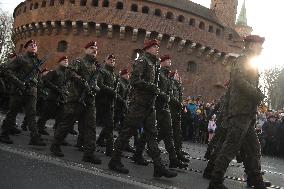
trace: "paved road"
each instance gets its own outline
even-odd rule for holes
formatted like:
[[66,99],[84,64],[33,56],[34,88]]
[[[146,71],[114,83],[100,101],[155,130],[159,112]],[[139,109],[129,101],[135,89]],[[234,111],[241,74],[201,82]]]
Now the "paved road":
[[[202,158],[207,146],[185,142],[184,146],[185,150],[189,152],[191,161],[188,169],[184,170],[175,169],[174,171],[178,172],[178,177],[171,179],[156,179],[152,177],[153,169],[152,163],[147,167],[143,167],[133,164],[129,158],[132,154],[124,153],[123,164],[130,169],[130,175],[121,175],[108,170],[107,165],[109,158],[104,155],[105,148],[98,148],[95,154],[103,160],[103,164],[94,166],[90,164],[81,162],[82,153],[72,146],[64,146],[62,149],[65,155],[65,158],[56,158],[51,156],[48,147],[35,147],[27,145],[29,141],[29,133],[24,131],[21,135],[11,137],[14,141],[14,145],[7,145],[0,143],[0,189],[31,189],[36,188],[47,189],[69,189],[114,188],[121,188],[125,189],[132,188],[179,188],[202,189],[207,188],[209,182],[202,178],[202,171],[206,165],[206,161]],[[284,160],[278,158],[262,157],[262,168],[266,172],[265,177],[273,183],[273,188],[280,188],[284,189]],[[246,188],[243,178],[243,170],[242,165],[233,161],[228,169],[225,184],[231,189]],[[73,145],[76,141],[76,136],[68,135],[67,142]],[[160,146],[163,153],[162,158],[167,162],[168,157],[163,147],[163,143]],[[44,140],[50,144],[53,136],[44,136]],[[52,134],[51,126],[53,122],[48,123],[48,131]],[[17,119],[18,124],[23,120],[21,114]],[[4,116],[0,114],[0,120]],[[100,132],[100,128],[98,128],[98,133]]]

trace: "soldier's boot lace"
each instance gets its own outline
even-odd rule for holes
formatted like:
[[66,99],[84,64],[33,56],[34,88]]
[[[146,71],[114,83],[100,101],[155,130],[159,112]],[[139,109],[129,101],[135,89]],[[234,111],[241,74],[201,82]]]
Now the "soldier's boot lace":
[[135,164],[136,164],[144,166],[148,166],[149,162],[149,161],[145,159],[142,155],[136,155],[134,154],[132,158]]
[[181,161],[177,159],[173,159],[175,160],[170,160],[169,168],[179,168],[184,169],[188,167],[188,164],[184,163]]
[[117,161],[111,160],[110,161],[108,165],[109,169],[123,174],[128,174],[129,172],[129,170],[124,167],[122,163]]
[[97,157],[92,153],[90,153],[86,152],[85,154],[84,152],[84,155],[82,159],[82,161],[87,162],[94,164],[101,164],[102,163],[101,159],[100,159]]
[[176,173],[165,168],[165,166],[154,166],[154,172],[153,177],[154,177],[158,178],[163,176],[167,178],[172,178],[177,176],[177,173]]
[[13,142],[9,136],[9,135],[4,134],[6,135],[3,134],[1,135],[0,136],[0,142],[2,142],[8,144],[13,144]]
[[219,183],[213,182],[211,181],[208,188],[206,189],[228,189],[223,183]]
[[60,145],[56,144],[52,144],[50,148],[50,150],[52,154],[53,155],[59,157],[63,157],[64,155],[61,150]]
[[40,146],[46,146],[46,145],[43,141],[39,136],[33,136],[35,137],[31,137],[29,144],[29,145]]

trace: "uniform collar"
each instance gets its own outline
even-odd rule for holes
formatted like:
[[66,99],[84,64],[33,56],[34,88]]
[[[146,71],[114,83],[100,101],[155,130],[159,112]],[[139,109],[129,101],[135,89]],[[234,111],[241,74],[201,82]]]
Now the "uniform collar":
[[152,61],[154,62],[158,61],[158,60],[157,56],[151,54],[147,52],[145,52],[144,55]]

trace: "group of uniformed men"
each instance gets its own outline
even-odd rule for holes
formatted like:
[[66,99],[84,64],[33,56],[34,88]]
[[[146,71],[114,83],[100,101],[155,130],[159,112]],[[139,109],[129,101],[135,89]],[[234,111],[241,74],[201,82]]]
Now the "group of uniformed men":
[[[9,110],[3,122],[0,141],[9,144],[13,143],[9,136],[10,132],[14,129],[16,117],[20,108],[24,108],[26,124],[30,132],[30,145],[46,146],[40,135],[47,135],[45,124],[48,119],[55,119],[54,139],[50,147],[51,154],[60,157],[64,156],[60,147],[67,135],[77,121],[79,133],[76,146],[84,151],[83,161],[99,165],[101,161],[94,153],[96,144],[106,147],[106,155],[112,157],[108,165],[110,169],[127,175],[129,171],[121,162],[122,151],[130,148],[129,139],[134,135],[135,145],[133,159],[136,164],[147,166],[149,162],[143,156],[146,144],[148,155],[152,158],[154,165],[154,177],[164,176],[168,178],[177,176],[177,173],[166,168],[162,161],[158,144],[162,139],[169,156],[169,168],[186,168],[189,161],[182,150],[181,116],[183,91],[179,77],[176,71],[170,71],[171,59],[167,54],[158,58],[159,50],[159,44],[157,40],[149,40],[144,42],[143,54],[134,62],[130,77],[127,69],[121,70],[119,76],[114,73],[116,57],[112,54],[106,57],[103,64],[98,63],[97,56],[98,48],[96,42],[92,41],[85,45],[83,57],[74,60],[69,64],[68,58],[64,56],[58,60],[58,64],[55,70],[50,71],[39,79],[39,68],[44,62],[37,57],[37,45],[34,40],[30,40],[25,44],[26,54],[16,57],[7,64],[1,73],[2,77],[12,83]],[[248,179],[249,185],[259,189],[266,188],[261,174],[259,142],[254,131],[254,119],[256,107],[264,97],[258,87],[258,73],[256,69],[247,65],[250,59],[260,53],[264,39],[258,36],[248,36],[245,40],[246,46],[243,53],[233,65],[227,92],[220,102],[219,120],[220,124],[215,138],[209,146],[207,156],[209,162],[203,177],[212,179],[208,188],[213,189],[226,188],[223,184],[223,178],[230,161],[240,152]],[[36,108],[39,85],[43,86],[47,93],[41,104],[38,120],[36,122]],[[119,123],[119,134],[115,142],[113,137],[114,119]],[[103,126],[102,130],[96,142],[96,127],[98,123]]]

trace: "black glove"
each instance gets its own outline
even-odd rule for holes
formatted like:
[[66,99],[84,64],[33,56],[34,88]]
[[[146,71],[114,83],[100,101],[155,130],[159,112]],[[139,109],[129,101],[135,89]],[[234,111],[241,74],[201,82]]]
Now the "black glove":
[[160,93],[160,89],[154,84],[149,84],[148,87],[149,90],[156,95],[158,95]]

